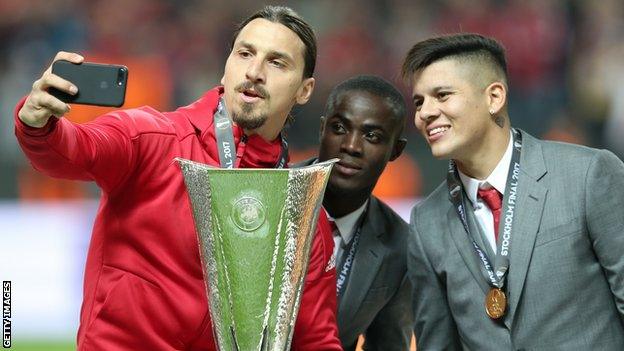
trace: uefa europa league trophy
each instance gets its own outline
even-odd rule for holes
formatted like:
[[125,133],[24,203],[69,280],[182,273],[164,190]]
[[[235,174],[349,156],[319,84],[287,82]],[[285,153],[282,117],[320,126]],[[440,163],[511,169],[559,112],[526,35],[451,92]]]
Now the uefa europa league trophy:
[[210,311],[218,349],[223,351],[274,350],[289,350],[309,260],[311,245],[325,188],[334,160],[296,169],[226,169],[213,167],[183,159],[177,159],[183,172],[188,193],[191,199]]

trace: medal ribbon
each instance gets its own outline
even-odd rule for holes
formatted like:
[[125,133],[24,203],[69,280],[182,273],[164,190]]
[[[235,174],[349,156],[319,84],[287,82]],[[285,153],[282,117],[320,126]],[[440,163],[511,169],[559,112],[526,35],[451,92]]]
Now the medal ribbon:
[[455,208],[467,234],[479,259],[482,264],[482,273],[491,286],[502,289],[505,283],[505,279],[509,268],[509,259],[511,238],[517,197],[517,190],[520,168],[520,160],[522,144],[522,136],[520,132],[515,129],[512,129],[513,136],[512,141],[512,156],[508,172],[506,185],[503,200],[504,210],[501,214],[502,217],[499,224],[499,237],[497,243],[497,254],[495,258],[495,267],[492,268],[491,261],[487,256],[484,250],[479,247],[470,231],[467,221],[465,199],[462,182],[459,177],[456,165],[452,159],[449,163],[449,168],[447,176],[447,183],[449,192],[449,196]]
[[359,242],[362,226],[368,210],[368,206],[367,209],[363,212],[361,216],[355,233],[351,241],[345,249],[349,251],[345,259],[341,259],[341,264],[337,268],[340,270],[337,273],[336,285],[337,289],[337,295],[339,299],[344,293],[346,287],[346,283],[350,275],[355,255]]

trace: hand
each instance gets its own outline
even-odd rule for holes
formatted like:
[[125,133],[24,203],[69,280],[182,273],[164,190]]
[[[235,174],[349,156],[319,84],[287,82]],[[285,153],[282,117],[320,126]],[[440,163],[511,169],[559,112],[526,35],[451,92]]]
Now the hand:
[[[70,106],[48,93],[48,88],[55,88],[59,90],[74,95],[78,92],[77,87],[70,82],[56,75],[51,73],[52,65],[44,72],[41,78],[34,82],[32,89],[24,104],[18,113],[20,120],[29,126],[39,128],[45,126],[49,118],[53,115],[60,118],[70,110]],[[65,60],[74,63],[82,63],[84,59],[81,55],[62,51],[57,53],[53,62],[60,60]]]

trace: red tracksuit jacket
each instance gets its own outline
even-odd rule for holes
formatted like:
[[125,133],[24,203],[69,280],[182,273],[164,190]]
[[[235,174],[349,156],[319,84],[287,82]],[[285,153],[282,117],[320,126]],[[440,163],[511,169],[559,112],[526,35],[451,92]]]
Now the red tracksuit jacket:
[[[84,292],[77,342],[79,350],[215,350],[192,213],[181,172],[173,158],[178,157],[218,166],[219,162],[213,127],[213,116],[223,88],[214,88],[194,103],[173,112],[161,113],[149,107],[114,112],[100,117],[93,122],[80,125],[52,117],[46,126],[39,129],[28,127],[16,117],[24,101],[17,105],[15,115],[17,140],[35,168],[50,176],[70,179],[95,181],[102,189],[101,203],[95,221],[85,269]],[[335,269],[327,269],[334,246],[326,216],[320,215],[293,340],[292,350],[340,350],[336,321]],[[241,141],[242,130],[235,125],[234,131],[237,148],[236,167],[255,168],[273,168],[280,154],[280,139],[268,143],[257,135],[249,136],[246,142]]]

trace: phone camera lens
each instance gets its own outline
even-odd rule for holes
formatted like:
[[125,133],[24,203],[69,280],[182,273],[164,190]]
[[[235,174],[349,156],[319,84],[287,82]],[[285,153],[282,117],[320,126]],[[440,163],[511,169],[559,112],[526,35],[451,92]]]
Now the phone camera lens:
[[118,86],[122,86],[125,80],[127,72],[126,68],[120,68],[118,71],[117,80],[117,84]]

